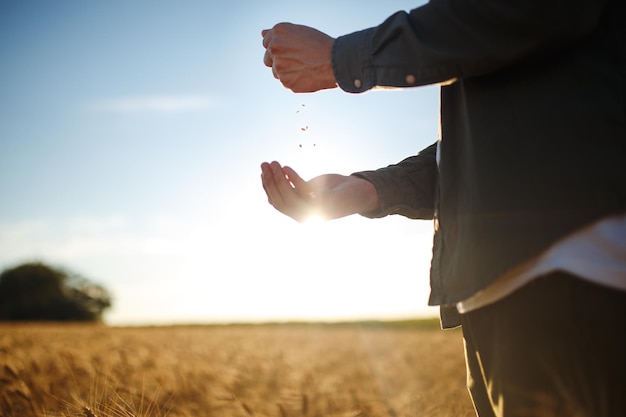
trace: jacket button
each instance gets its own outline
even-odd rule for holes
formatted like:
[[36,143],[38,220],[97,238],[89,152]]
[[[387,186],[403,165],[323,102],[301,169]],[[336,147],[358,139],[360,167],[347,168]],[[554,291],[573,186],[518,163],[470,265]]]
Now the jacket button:
[[414,85],[416,82],[416,77],[414,75],[410,74],[408,75],[407,75],[405,80],[408,85]]
[[355,79],[354,82],[354,86],[358,89],[360,89],[362,87],[362,83],[360,79]]

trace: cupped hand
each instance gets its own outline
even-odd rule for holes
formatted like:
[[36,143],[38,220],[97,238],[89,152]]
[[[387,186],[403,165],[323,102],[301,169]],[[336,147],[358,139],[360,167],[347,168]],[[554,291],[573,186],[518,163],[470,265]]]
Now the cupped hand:
[[287,23],[279,23],[271,29],[262,30],[263,45],[266,49],[264,60],[265,65],[272,68],[273,75],[287,88],[297,93],[312,92],[337,87],[336,81],[332,67],[331,52],[334,38],[316,29],[306,26]]
[[312,217],[317,216],[328,220],[347,216],[353,214],[377,210],[379,206],[378,195],[373,185],[366,180],[353,176],[347,176],[336,174],[326,174],[318,176],[308,181],[303,180],[291,167],[281,166],[278,162],[262,163],[262,183],[270,204],[280,212],[299,222],[303,222]]

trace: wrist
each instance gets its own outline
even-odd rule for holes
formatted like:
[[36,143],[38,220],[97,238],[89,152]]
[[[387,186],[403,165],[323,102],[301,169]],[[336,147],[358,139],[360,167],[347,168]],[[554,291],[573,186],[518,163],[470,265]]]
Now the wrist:
[[355,202],[354,212],[359,214],[364,213],[375,212],[380,210],[380,202],[377,190],[371,182],[361,177],[351,175],[350,177],[355,184],[353,201]]

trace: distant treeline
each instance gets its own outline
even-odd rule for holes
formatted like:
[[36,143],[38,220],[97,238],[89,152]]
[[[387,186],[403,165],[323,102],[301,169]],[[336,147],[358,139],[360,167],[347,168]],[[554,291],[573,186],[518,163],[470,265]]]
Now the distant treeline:
[[38,262],[31,262],[7,269],[0,274],[0,320],[5,321],[100,321],[104,311],[112,305],[112,298],[109,292],[103,287],[94,283],[79,275]]

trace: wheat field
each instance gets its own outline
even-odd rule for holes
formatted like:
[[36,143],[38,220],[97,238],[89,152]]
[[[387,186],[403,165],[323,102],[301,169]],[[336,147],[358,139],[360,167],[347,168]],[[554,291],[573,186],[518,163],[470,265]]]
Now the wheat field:
[[202,417],[397,417],[420,416],[458,417],[475,416],[465,387],[465,371],[461,334],[458,330],[442,331],[432,326],[404,325],[335,325],[313,324],[147,327],[107,327],[102,325],[0,324],[0,417],[57,416],[110,417]]

